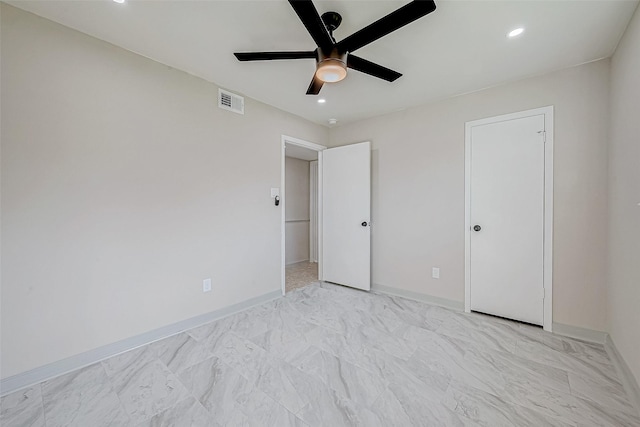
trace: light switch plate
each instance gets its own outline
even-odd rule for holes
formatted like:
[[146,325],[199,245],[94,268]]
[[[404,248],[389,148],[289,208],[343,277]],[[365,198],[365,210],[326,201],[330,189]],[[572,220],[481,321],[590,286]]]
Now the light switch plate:
[[436,267],[433,267],[432,270],[432,278],[439,279],[440,277],[440,269]]
[[271,198],[274,198],[280,195],[279,192],[279,188],[271,188]]

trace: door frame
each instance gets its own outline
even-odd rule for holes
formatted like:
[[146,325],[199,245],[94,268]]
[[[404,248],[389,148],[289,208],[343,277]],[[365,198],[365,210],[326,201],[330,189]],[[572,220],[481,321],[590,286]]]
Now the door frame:
[[[318,244],[319,240],[318,219],[318,196],[319,184],[318,179],[319,175],[318,164],[318,160],[309,161],[310,175],[310,186],[309,190],[310,198],[309,208],[310,214],[310,219],[309,238],[310,246],[309,250],[310,252],[309,261],[318,264],[319,256],[318,252],[319,250]],[[314,225],[316,229],[315,234],[312,226],[310,225]],[[315,248],[313,247],[315,243]]]
[[286,144],[294,145],[313,150],[318,152],[318,176],[317,207],[318,211],[317,215],[318,231],[318,280],[322,280],[322,153],[327,147],[304,140],[286,135],[281,135],[281,142],[281,203],[282,207],[281,212],[281,285],[282,295],[285,295],[286,287],[286,250],[285,229],[286,225],[285,221],[286,205],[285,172],[285,150]]
[[544,115],[545,127],[544,136],[545,140],[544,163],[544,225],[543,248],[543,288],[544,292],[543,307],[543,330],[552,332],[553,306],[552,302],[553,294],[552,290],[553,278],[553,169],[554,125],[553,121],[554,111],[553,105],[539,108],[467,122],[465,124],[465,312],[470,312],[470,293],[471,285],[470,280],[471,250],[470,246],[471,232],[470,210],[471,198],[471,131],[473,127],[483,125],[518,119],[538,115]]

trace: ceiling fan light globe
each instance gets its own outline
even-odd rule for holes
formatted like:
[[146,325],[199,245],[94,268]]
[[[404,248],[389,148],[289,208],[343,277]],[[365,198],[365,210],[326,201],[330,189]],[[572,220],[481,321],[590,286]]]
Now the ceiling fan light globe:
[[332,83],[337,82],[342,80],[346,77],[347,73],[346,64],[338,59],[328,58],[318,64],[316,72],[316,77],[324,82],[328,83]]

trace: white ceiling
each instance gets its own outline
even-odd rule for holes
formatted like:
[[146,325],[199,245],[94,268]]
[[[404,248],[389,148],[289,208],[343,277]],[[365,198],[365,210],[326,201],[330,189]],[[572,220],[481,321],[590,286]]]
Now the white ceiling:
[[[314,60],[249,62],[239,63],[231,53],[235,51],[313,50],[316,46],[286,0],[240,1],[132,1],[121,4],[108,0],[83,1],[8,1],[13,5],[215,83],[223,87],[324,125],[330,117],[338,119],[338,125],[381,114],[607,57],[612,54],[637,5],[638,0],[571,1],[567,0],[503,1],[464,1],[436,0],[437,8],[435,12],[357,51],[357,55],[405,74],[393,84],[352,70],[343,82],[324,85],[320,95],[327,103],[318,105],[316,96],[304,95],[315,69]],[[334,35],[338,41],[408,2],[404,0],[384,1],[351,1],[321,0],[315,2],[319,14],[333,9],[343,15],[343,22]],[[509,40],[505,34],[520,25],[526,28],[524,35]]]

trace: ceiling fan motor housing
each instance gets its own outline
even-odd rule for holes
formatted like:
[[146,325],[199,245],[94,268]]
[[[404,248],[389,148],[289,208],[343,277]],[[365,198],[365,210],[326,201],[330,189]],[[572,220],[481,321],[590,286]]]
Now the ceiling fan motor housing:
[[328,54],[320,48],[318,48],[318,61],[316,71],[316,77],[325,82],[330,83],[339,81],[345,78],[347,74],[347,53],[340,53],[337,48],[333,48]]

